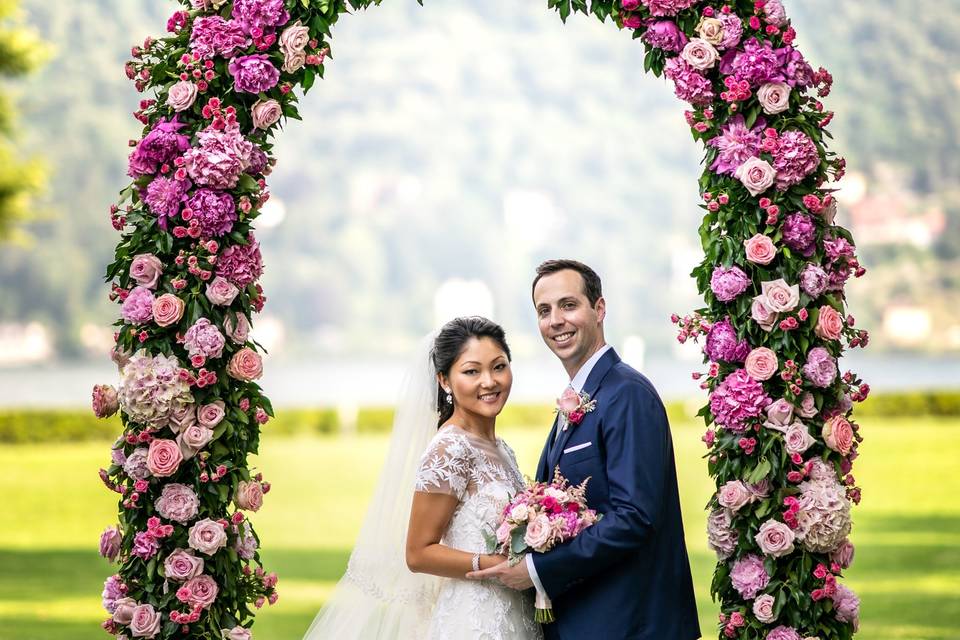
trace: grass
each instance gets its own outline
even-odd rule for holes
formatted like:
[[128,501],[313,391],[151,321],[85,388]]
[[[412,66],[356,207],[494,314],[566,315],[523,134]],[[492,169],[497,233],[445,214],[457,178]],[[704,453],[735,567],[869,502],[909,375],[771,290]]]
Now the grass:
[[[864,502],[854,511],[857,558],[846,579],[862,598],[861,638],[935,640],[960,637],[960,478],[956,473],[960,453],[960,421],[953,419],[873,419],[864,424],[866,439],[854,472],[864,490]],[[106,638],[98,623],[104,618],[98,595],[111,567],[95,553],[99,532],[115,518],[116,502],[101,485],[96,472],[109,456],[106,443],[7,446],[0,450],[0,465],[8,471],[0,539],[0,640],[74,640]],[[269,438],[269,426],[257,464],[274,486],[262,511],[253,517],[263,540],[265,564],[280,575],[281,602],[260,612],[254,629],[258,640],[299,639],[344,569],[388,442],[386,436],[360,436],[353,438]],[[716,610],[708,595],[714,560],[704,542],[705,513],[701,510],[713,488],[703,463],[699,427],[676,424],[674,434],[684,519],[704,637],[715,637]],[[514,446],[523,469],[532,472],[544,437],[537,429],[501,433]]]

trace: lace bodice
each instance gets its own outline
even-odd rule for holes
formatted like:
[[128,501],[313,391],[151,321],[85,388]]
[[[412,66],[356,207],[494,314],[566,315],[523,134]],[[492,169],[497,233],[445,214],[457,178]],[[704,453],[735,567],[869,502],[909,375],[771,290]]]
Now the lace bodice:
[[[415,482],[416,491],[454,495],[459,501],[441,543],[453,548],[472,553],[489,553],[487,538],[494,535],[504,508],[524,484],[512,449],[500,438],[494,443],[472,434],[455,425],[447,425],[438,431],[421,459]],[[533,620],[532,592],[515,592],[493,581],[476,582],[451,579],[445,581],[432,616],[430,638],[467,638],[481,640],[499,640],[541,637],[539,627]]]

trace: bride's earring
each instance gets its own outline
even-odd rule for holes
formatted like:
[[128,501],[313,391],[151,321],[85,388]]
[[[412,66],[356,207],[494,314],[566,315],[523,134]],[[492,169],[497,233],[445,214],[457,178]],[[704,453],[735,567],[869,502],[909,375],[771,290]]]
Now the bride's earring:
[[446,396],[446,400],[447,404],[452,404],[453,400],[452,394],[451,394],[450,390],[446,390],[447,394]]

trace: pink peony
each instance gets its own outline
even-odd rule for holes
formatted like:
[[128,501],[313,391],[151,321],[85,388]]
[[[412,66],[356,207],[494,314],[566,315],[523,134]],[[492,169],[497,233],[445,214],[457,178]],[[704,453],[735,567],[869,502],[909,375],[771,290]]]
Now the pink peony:
[[259,378],[262,374],[262,361],[260,355],[248,347],[244,347],[234,354],[228,364],[227,371],[230,376],[241,381],[251,381]]
[[186,205],[190,210],[200,229],[202,237],[207,238],[223,236],[231,231],[237,218],[237,208],[232,196],[228,193],[206,188],[200,188],[187,200]]
[[707,334],[704,346],[704,352],[710,360],[726,362],[742,362],[749,352],[750,348],[746,340],[738,340],[736,332],[728,317],[713,324]]
[[776,355],[771,349],[764,347],[759,347],[752,350],[747,356],[744,363],[744,367],[749,375],[756,380],[763,381],[770,379],[777,372],[779,365],[778,359]]
[[817,336],[825,340],[838,340],[845,325],[842,315],[835,310],[832,306],[826,305],[820,306],[815,332]]
[[285,8],[283,0],[235,0],[231,14],[234,20],[243,27],[246,33],[251,33],[256,29],[265,30],[282,26],[288,22],[290,17]]
[[663,49],[672,52],[680,52],[687,43],[687,38],[672,20],[658,20],[649,24],[642,37],[643,41],[655,48]]
[[732,301],[749,288],[751,281],[745,272],[737,266],[733,266],[728,269],[722,266],[717,266],[712,272],[710,284],[711,290],[720,302],[728,302]]
[[859,608],[860,602],[855,593],[843,584],[837,583],[835,593],[832,598],[835,610],[835,616],[838,621],[853,624],[854,631],[858,630],[859,624]]
[[799,634],[794,628],[781,625],[773,629],[766,635],[765,640],[803,640]]
[[252,233],[248,237],[248,245],[231,245],[220,253],[217,258],[217,269],[216,274],[224,277],[242,289],[257,280],[263,272],[262,258],[258,244]]
[[144,560],[148,560],[155,556],[159,549],[160,545],[159,540],[149,531],[142,531],[135,534],[131,551],[131,555],[138,557]]
[[166,519],[175,521],[185,525],[197,516],[199,507],[199,500],[193,489],[187,485],[176,483],[164,484],[160,498],[155,501],[155,507],[160,516]]
[[697,0],[641,0],[642,4],[650,11],[651,15],[659,17],[664,16],[673,16],[686,9],[696,4]]
[[132,479],[137,480],[143,479],[150,477],[151,473],[147,465],[147,457],[148,449],[145,447],[138,447],[129,455],[123,465],[124,472]]
[[167,219],[175,217],[179,214],[187,192],[190,186],[190,182],[186,180],[180,180],[163,176],[158,176],[148,185],[143,199],[150,209],[159,219],[159,226],[163,229],[167,228]]
[[184,333],[184,346],[191,357],[200,356],[207,358],[218,358],[222,355],[225,339],[219,329],[206,318],[202,316]]
[[800,275],[800,285],[804,292],[814,299],[820,296],[826,290],[829,283],[829,275],[819,266],[809,262],[804,268]]
[[159,477],[169,477],[175,473],[183,459],[180,449],[175,441],[167,439],[155,439],[150,443],[147,455],[147,467],[154,476]]
[[236,492],[234,498],[237,505],[241,509],[247,510],[255,512],[261,508],[263,500],[263,495],[261,483],[254,481],[240,481],[237,486]]
[[121,307],[121,314],[126,321],[135,325],[140,325],[145,323],[152,319],[152,309],[154,298],[153,293],[145,287],[137,286],[128,294]]
[[814,347],[807,355],[807,362],[802,369],[804,376],[817,387],[825,388],[831,385],[836,378],[837,374],[836,360],[827,350],[822,347]]
[[154,322],[161,327],[166,327],[177,323],[182,317],[185,308],[185,304],[183,300],[177,296],[171,293],[165,293],[153,300],[152,311]]
[[732,526],[731,512],[726,509],[713,509],[708,518],[708,546],[715,551],[719,559],[725,559],[731,556],[736,548],[738,537],[738,533]]
[[193,23],[190,39],[190,48],[203,58],[211,58],[216,55],[228,58],[248,46],[250,39],[244,32],[240,24],[233,20],[226,20],[217,14],[212,16],[199,16]]
[[784,191],[790,187],[801,182],[805,178],[816,170],[822,160],[815,143],[803,132],[795,130],[790,130],[781,134],[778,140],[779,145],[774,155],[773,167],[776,172],[776,188],[780,191]]
[[277,84],[281,72],[272,64],[268,55],[264,54],[254,54],[232,58],[227,69],[234,78],[234,90],[239,93],[246,93],[257,94],[267,92]]
[[794,551],[794,543],[795,535],[792,529],[782,522],[771,519],[764,522],[760,527],[755,536],[755,540],[762,552],[766,555],[773,557],[780,557],[788,555]]
[[148,253],[146,254],[139,254],[134,257],[129,268],[129,277],[136,281],[138,285],[151,289],[155,289],[163,272],[163,265],[159,258],[152,254]]
[[164,561],[164,572],[167,579],[182,582],[198,576],[203,572],[204,564],[204,560],[196,556],[193,550],[178,548],[169,555]]
[[744,600],[751,600],[770,583],[770,575],[765,571],[763,560],[759,555],[749,554],[736,561],[731,569],[730,578],[734,587]]
[[253,144],[240,133],[238,127],[234,125],[222,130],[209,128],[197,134],[198,146],[192,148],[184,154],[185,166],[190,177],[196,184],[214,189],[231,189],[236,187],[239,178],[249,165]]
[[119,403],[116,389],[110,385],[94,385],[92,393],[92,409],[97,418],[106,418],[115,414],[119,409]]

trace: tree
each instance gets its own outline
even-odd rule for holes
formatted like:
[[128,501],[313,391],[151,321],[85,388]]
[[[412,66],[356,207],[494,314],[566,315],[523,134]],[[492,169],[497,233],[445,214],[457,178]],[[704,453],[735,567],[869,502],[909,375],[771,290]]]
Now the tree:
[[[0,89],[0,239],[15,239],[20,234],[14,227],[14,223],[31,217],[34,199],[44,184],[45,169],[41,160],[37,158],[22,159],[14,143],[16,138],[16,115],[12,97]],[[48,46],[32,31],[22,25],[18,4],[20,0],[0,0],[0,78],[7,79],[25,75],[40,65],[48,54]]]

